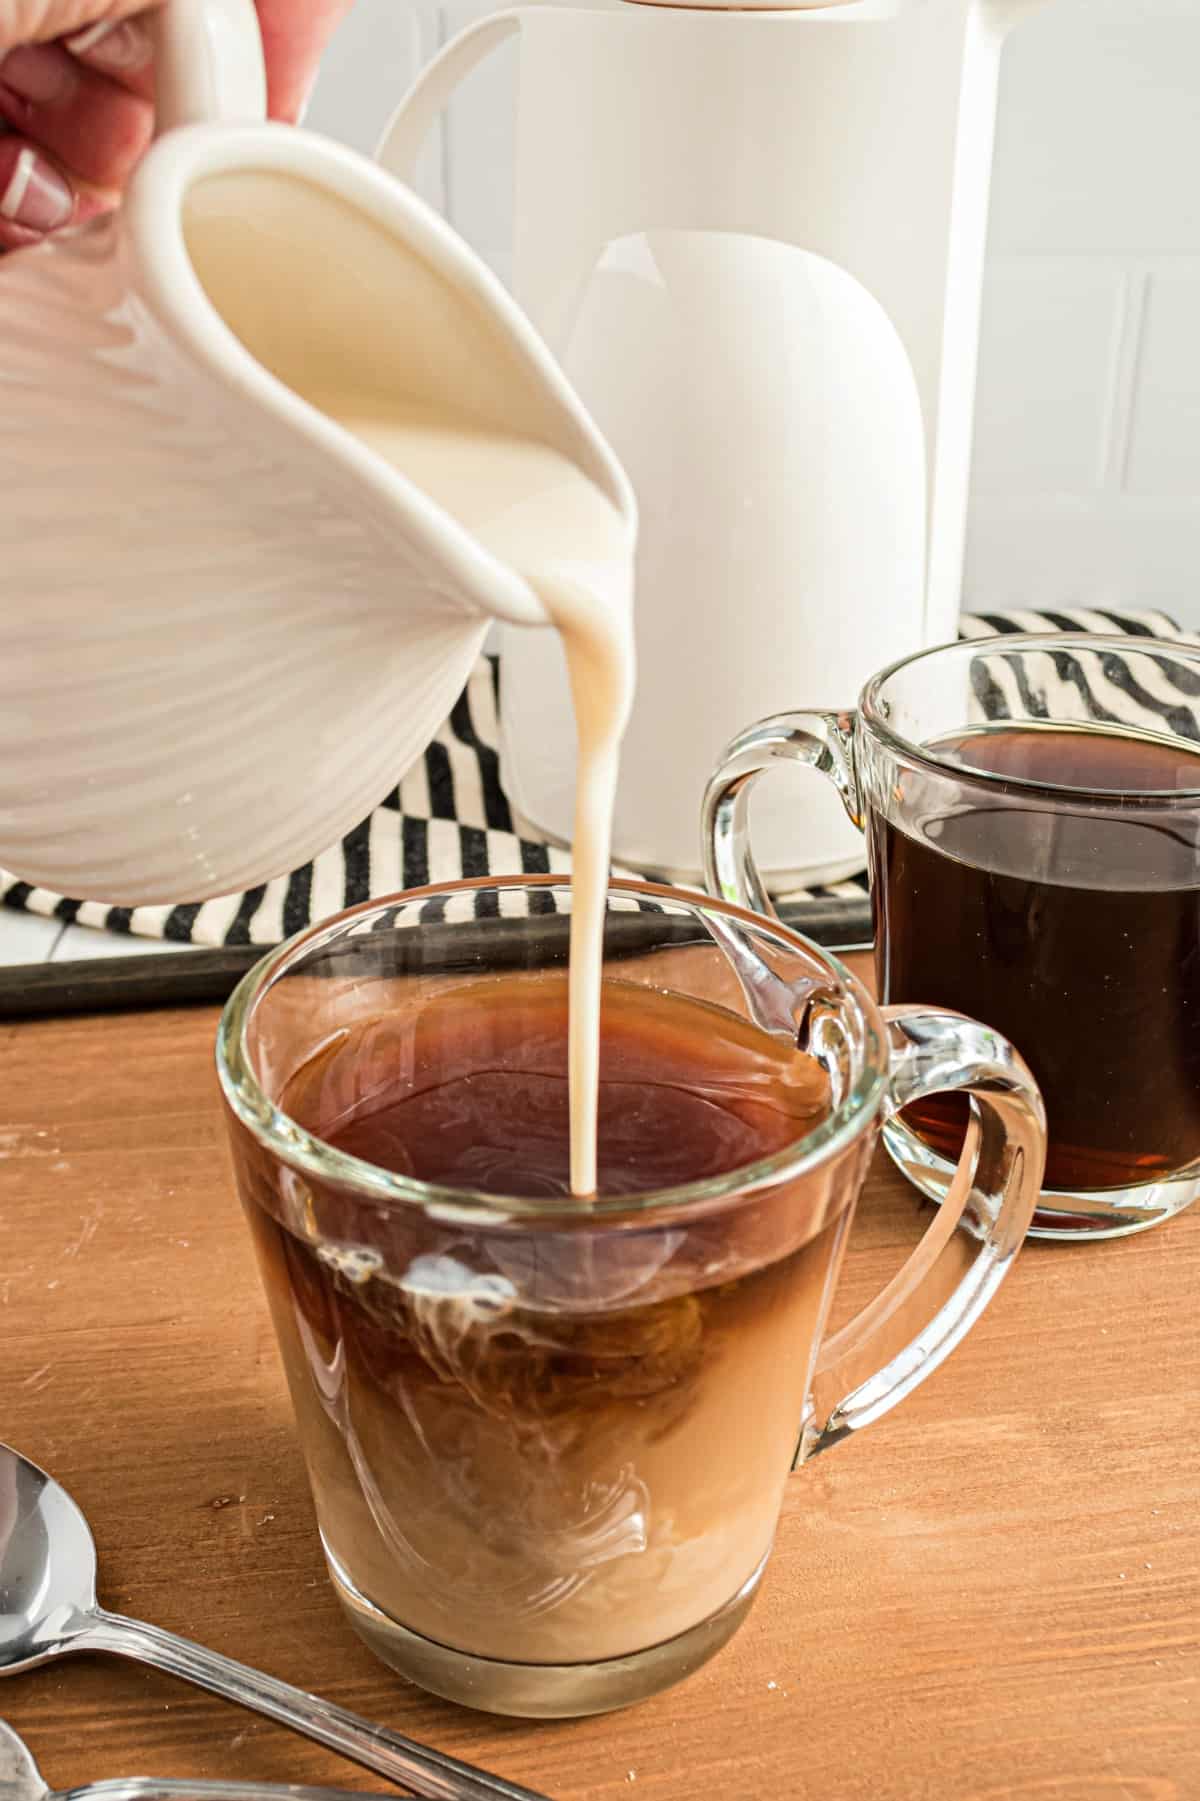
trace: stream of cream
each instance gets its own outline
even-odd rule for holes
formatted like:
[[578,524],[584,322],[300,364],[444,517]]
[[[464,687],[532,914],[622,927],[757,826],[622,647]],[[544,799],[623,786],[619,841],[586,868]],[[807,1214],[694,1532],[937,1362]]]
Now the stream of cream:
[[315,397],[315,404],[423,490],[491,552],[525,578],[562,636],[577,726],[577,765],[573,856],[569,991],[570,1170],[572,1190],[581,1197],[595,1194],[602,948],[620,744],[633,697],[632,548],[628,526],[598,488],[570,460],[543,444],[480,427],[445,411],[417,405],[380,404],[341,394]]

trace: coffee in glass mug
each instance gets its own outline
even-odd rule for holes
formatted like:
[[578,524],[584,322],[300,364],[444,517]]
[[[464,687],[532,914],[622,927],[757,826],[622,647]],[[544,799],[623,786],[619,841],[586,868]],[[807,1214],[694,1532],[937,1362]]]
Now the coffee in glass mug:
[[[1045,1191],[1032,1229],[1046,1237],[1107,1236],[1144,1228],[1190,1204],[1200,1181],[1200,651],[1177,642],[1069,635],[977,641],[924,652],[870,681],[855,715],[786,715],[752,729],[731,747],[706,803],[710,883],[729,898],[764,902],[747,861],[744,806],[755,772],[786,756],[832,774],[867,837],[880,998],[952,1007],[995,1026],[1025,1054],[1043,1093],[1049,1122]],[[938,1096],[919,1103],[884,1129],[890,1151],[920,1187],[940,1195],[962,1147],[969,1105],[962,1097]]]
[[[384,1659],[434,1692],[492,1711],[541,1716],[584,1714],[627,1704],[680,1680],[731,1637],[753,1601],[770,1550],[790,1469],[885,1413],[950,1352],[988,1304],[1022,1241],[1037,1193],[1044,1147],[1039,1096],[1020,1059],[994,1033],[928,1008],[882,1012],[839,962],[769,919],[637,882],[612,886],[604,915],[597,1192],[571,1193],[568,1061],[570,885],[547,878],[495,878],[372,902],[302,934],[248,975],[224,1012],[217,1053],[236,1171],[279,1341],[332,1581],[352,1624]],[[933,1229],[898,1279],[894,1306],[827,1338],[829,1310],[860,1187],[884,1116],[949,1084],[979,1096],[979,1163],[954,1200],[980,1242],[947,1301],[946,1233]]]

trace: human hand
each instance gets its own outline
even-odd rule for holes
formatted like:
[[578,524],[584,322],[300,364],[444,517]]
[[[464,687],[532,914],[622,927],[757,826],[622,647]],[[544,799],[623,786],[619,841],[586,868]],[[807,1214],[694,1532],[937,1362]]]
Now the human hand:
[[[144,15],[147,0],[0,0],[0,250],[36,242],[45,234],[110,208],[145,150],[153,130],[153,73],[151,40]],[[322,52],[352,0],[256,0],[263,40],[271,118],[293,121],[302,110]]]

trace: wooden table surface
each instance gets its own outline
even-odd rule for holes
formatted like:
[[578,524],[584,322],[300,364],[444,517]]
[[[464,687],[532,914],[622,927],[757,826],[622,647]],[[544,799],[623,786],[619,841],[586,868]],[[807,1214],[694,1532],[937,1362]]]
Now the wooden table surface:
[[[623,1714],[553,1725],[498,1721],[427,1698],[377,1664],[344,1623],[327,1585],[281,1371],[226,1162],[212,1064],[215,1011],[198,1010],[18,1023],[0,1036],[0,1434],[63,1479],[90,1517],[100,1548],[102,1602],[185,1634],[567,1801],[776,1801],[1192,1801],[1200,1784],[1200,1209],[1142,1237],[1089,1247],[1030,1246],[975,1336],[900,1411],[791,1479],[774,1559],[757,1606],[732,1646],[680,1688]],[[281,1729],[132,1664],[76,1658],[6,1682],[0,1710],[27,1738],[54,1788],[130,1773],[387,1786]],[[880,1162],[864,1196],[839,1303],[849,1313],[883,1285],[926,1217],[911,1192]]]

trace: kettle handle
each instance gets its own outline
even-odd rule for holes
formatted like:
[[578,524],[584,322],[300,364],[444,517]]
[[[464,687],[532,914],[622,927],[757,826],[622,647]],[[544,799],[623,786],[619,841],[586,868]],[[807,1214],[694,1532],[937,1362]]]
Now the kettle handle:
[[267,91],[261,36],[254,0],[168,0],[149,15],[155,42],[156,72],[156,135],[195,123],[253,123],[266,119]]
[[490,15],[461,32],[436,55],[414,81],[387,124],[375,155],[379,165],[410,186],[424,141],[461,82],[487,55],[522,28],[523,8]]

